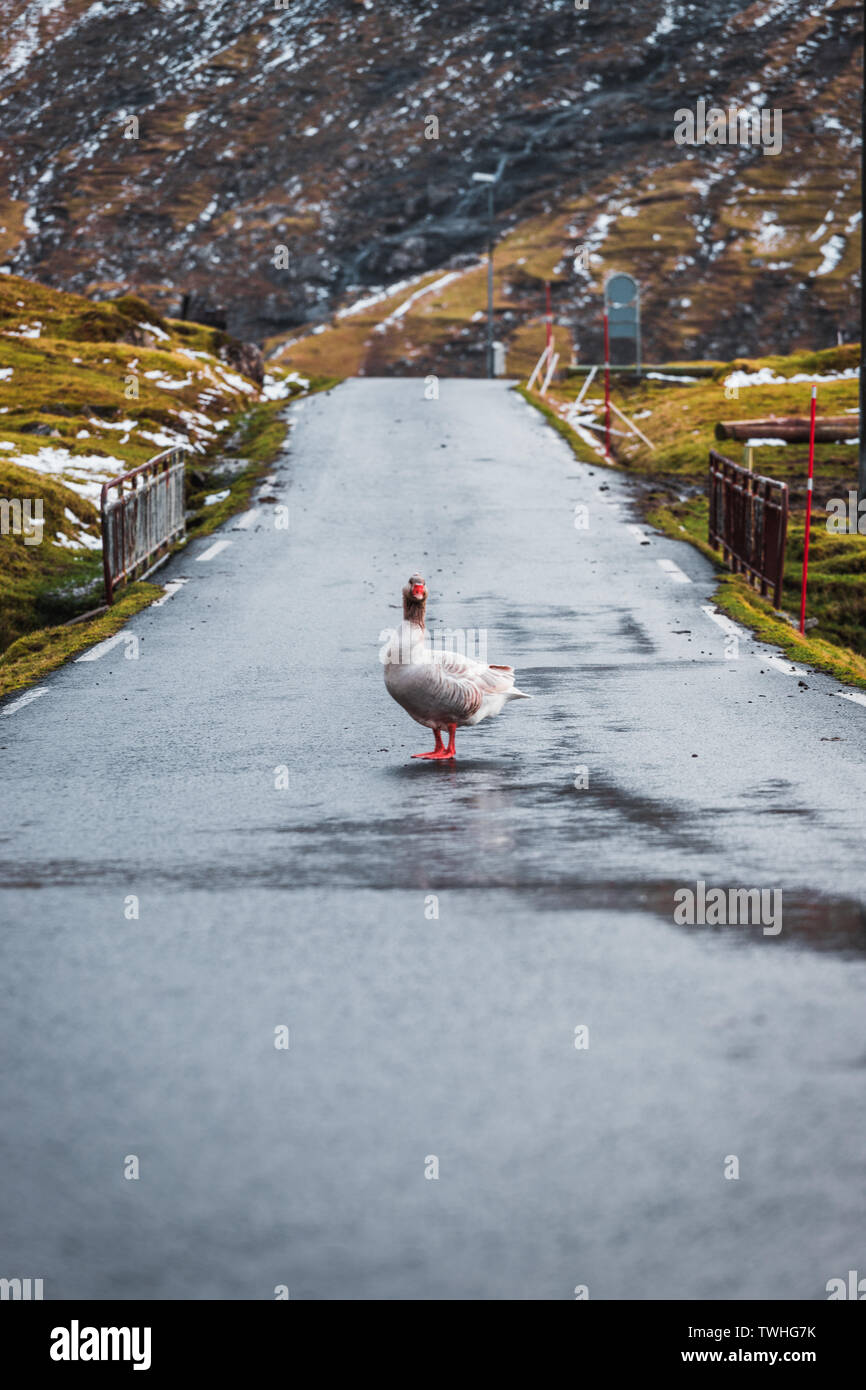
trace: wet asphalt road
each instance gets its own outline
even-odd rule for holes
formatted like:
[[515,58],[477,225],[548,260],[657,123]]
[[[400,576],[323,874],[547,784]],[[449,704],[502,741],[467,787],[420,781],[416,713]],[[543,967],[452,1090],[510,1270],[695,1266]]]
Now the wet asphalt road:
[[[232,544],[202,563],[215,538],[194,541],[161,575],[188,582],[129,626],[138,640],[58,671],[27,706],[0,705],[1,819],[0,1276],[44,1278],[46,1298],[269,1298],[284,1284],[293,1298],[569,1299],[584,1284],[591,1298],[824,1298],[827,1279],[865,1267],[863,817],[866,710],[826,676],[798,675],[745,635],[726,658],[727,633],[711,619],[712,571],[701,555],[638,524],[627,482],[575,458],[538,415],[501,383],[443,381],[439,401],[425,401],[421,380],[363,380],[303,403],[268,496],[290,506],[290,529],[276,529],[274,502],[261,501],[250,526],[221,533]],[[417,567],[428,578],[430,625],[486,631],[489,661],[512,663],[533,699],[458,737],[455,767],[410,761],[431,740],[386,696],[377,652],[407,576]],[[673,893],[696,884],[783,890],[783,930],[675,925]],[[127,1155],[139,1159],[139,1180],[123,1178]],[[577,1026],[589,1027],[589,1049],[574,1048]],[[273,1046],[279,1026],[289,1027],[289,1050]]]

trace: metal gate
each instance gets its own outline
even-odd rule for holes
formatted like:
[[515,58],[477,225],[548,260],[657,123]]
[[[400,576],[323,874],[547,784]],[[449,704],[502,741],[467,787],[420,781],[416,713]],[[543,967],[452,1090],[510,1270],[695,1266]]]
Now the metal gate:
[[117,585],[131,580],[144,578],[166,558],[173,543],[184,535],[185,527],[184,485],[186,449],[177,448],[162,453],[143,465],[103,484],[101,496],[102,542],[106,602],[111,605]]
[[784,567],[788,512],[788,485],[754,473],[713,450],[709,454],[709,541],[716,550],[721,546],[724,560],[734,572],[742,572],[759,585],[761,594],[765,597],[772,584],[774,607],[780,609]]

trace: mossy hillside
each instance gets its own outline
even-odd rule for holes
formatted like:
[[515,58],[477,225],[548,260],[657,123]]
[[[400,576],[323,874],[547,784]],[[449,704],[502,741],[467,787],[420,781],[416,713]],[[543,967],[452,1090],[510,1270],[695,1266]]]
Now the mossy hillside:
[[[764,368],[785,379],[801,375],[831,376],[858,366],[860,345],[850,344],[821,351],[738,359],[727,364],[710,364],[713,375],[684,383],[611,374],[611,399],[633,420],[652,443],[652,449],[637,438],[614,437],[612,447],[616,460],[636,471],[654,476],[670,475],[694,482],[705,479],[710,448],[742,463],[744,444],[733,440],[716,441],[715,426],[720,421],[810,414],[811,387],[809,381],[740,385],[736,398],[727,397],[725,383],[735,372],[755,376]],[[808,444],[760,445],[754,449],[754,470],[790,483],[801,482],[808,472]],[[815,478],[834,480],[856,477],[857,448],[855,444],[816,444]],[[841,380],[818,380],[818,414],[839,416],[858,409],[858,381],[854,376]],[[553,409],[565,410],[576,400],[585,378],[576,375],[554,384],[548,396]],[[603,419],[603,382],[599,373],[583,400],[596,410],[596,419]],[[852,413],[852,439],[857,433],[857,415]],[[614,417],[613,423],[619,431],[625,427]]]
[[[268,377],[267,390],[281,399],[270,400],[219,355],[230,344],[225,334],[201,325],[164,319],[135,295],[97,304],[14,276],[0,277],[0,498],[42,502],[42,543],[28,545],[21,534],[0,534],[0,652],[25,634],[64,623],[103,602],[98,502],[101,481],[145,462],[163,448],[182,443],[194,453],[187,474],[188,529],[191,534],[209,532],[246,503],[256,480],[279,452],[287,429],[282,415],[293,396],[333,383],[287,377],[278,368]],[[57,664],[67,646],[65,640],[35,641],[31,666]]]

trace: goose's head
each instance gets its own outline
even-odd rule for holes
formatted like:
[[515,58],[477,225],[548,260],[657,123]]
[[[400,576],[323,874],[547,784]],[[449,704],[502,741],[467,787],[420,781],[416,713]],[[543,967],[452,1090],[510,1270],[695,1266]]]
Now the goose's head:
[[411,576],[402,590],[404,618],[409,621],[420,622],[423,626],[424,614],[428,593],[425,581],[419,574],[415,573]]

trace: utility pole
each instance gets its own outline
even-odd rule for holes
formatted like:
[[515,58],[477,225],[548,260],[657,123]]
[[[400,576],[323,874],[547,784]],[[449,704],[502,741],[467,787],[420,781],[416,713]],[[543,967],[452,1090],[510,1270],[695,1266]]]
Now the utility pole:
[[494,242],[494,188],[500,179],[506,163],[506,156],[500,159],[495,174],[473,172],[472,177],[473,181],[488,184],[488,233],[487,300],[487,376],[491,379],[494,375],[493,335],[494,321],[494,291],[493,268]]

